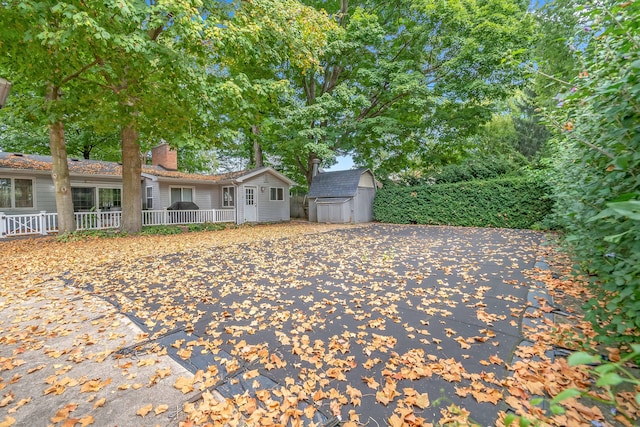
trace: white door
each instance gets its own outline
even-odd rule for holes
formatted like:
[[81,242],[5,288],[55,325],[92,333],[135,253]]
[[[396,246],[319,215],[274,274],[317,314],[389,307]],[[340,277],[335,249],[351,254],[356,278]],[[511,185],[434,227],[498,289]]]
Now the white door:
[[244,214],[246,222],[257,222],[257,200],[256,195],[257,187],[245,187],[245,199]]

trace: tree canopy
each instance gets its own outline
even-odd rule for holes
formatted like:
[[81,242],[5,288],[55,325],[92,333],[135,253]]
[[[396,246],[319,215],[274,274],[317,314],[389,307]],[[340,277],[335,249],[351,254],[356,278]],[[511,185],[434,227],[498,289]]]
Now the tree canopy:
[[291,84],[291,96],[284,119],[268,122],[261,141],[266,151],[279,155],[285,168],[310,180],[311,166],[313,158],[332,160],[336,154],[351,153],[358,163],[372,167],[384,174],[402,169],[418,158],[437,157],[438,153],[448,150],[450,141],[473,132],[485,121],[490,119],[492,102],[505,96],[522,80],[512,60],[526,47],[532,35],[532,19],[526,12],[526,2],[494,0],[482,1],[421,1],[399,0],[391,2],[365,1],[332,3],[307,1],[308,6],[323,7],[340,24],[342,31],[333,31],[321,62],[322,70],[309,72],[293,67],[283,68],[281,72]]

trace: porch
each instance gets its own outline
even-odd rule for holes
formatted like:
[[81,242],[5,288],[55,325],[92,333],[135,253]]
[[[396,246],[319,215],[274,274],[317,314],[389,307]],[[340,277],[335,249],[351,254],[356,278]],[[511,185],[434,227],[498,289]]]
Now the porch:
[[[142,226],[171,225],[183,225],[190,224],[236,222],[235,209],[183,210],[179,211],[159,210],[143,210],[142,215]],[[0,239],[4,238],[31,235],[45,235],[58,232],[57,223],[57,213],[49,213],[42,210],[40,213],[30,214],[10,215],[0,212]],[[98,210],[89,212],[75,212],[76,230],[93,230],[116,229],[121,227],[122,211],[105,211]]]

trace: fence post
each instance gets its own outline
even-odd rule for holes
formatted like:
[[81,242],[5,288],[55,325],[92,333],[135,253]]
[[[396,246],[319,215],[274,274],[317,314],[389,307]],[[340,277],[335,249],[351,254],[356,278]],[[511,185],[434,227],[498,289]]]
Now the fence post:
[[167,225],[168,223],[168,211],[165,209],[163,212],[163,221],[162,225]]
[[101,213],[101,209],[97,208],[99,209],[96,209],[97,217],[96,225],[98,230],[102,229],[102,222]]
[[4,212],[0,212],[0,238],[6,238],[7,230],[6,220],[7,218]]
[[40,211],[39,223],[40,225],[40,234],[43,235],[47,235],[46,218],[46,211]]

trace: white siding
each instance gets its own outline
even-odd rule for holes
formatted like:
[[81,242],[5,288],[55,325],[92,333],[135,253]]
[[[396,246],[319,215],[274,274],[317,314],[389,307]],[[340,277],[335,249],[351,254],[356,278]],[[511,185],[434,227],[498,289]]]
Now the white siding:
[[359,187],[374,188],[375,184],[373,176],[369,171],[364,171],[366,172],[361,175],[358,186]]
[[154,206],[154,209],[165,209],[171,205],[170,192],[170,188],[175,187],[188,188],[192,188],[194,192],[194,203],[196,203],[200,209],[212,209],[216,207],[219,202],[216,198],[216,194],[219,190],[214,184],[182,184],[176,183],[160,182],[158,190],[158,205]]
[[152,187],[152,205],[151,209],[161,209],[162,202],[160,196],[160,186],[159,182],[148,179],[144,180],[142,197],[143,201],[143,207],[146,200],[146,187]]
[[[254,186],[257,188],[258,210],[258,222],[269,222],[290,221],[290,206],[289,185],[275,176],[268,173],[263,174],[246,181],[244,184],[248,186]],[[283,188],[283,200],[277,201],[270,200],[270,187]],[[242,195],[244,199],[244,189]]]
[[237,189],[236,200],[236,219],[237,224],[241,224],[245,222],[244,219],[244,210],[245,194],[245,190],[244,185],[240,185]]
[[6,171],[0,172],[0,176],[4,178],[31,179],[33,183],[33,190],[34,204],[33,208],[0,208],[0,210],[6,214],[26,214],[37,213],[41,211],[56,212],[55,195],[53,184],[51,177],[45,176],[35,176],[31,175],[6,173]]
[[[211,203],[211,209],[221,209],[223,208],[222,201],[222,187],[218,186],[214,187],[213,187],[208,191],[210,191]],[[235,198],[234,196],[234,204],[237,203],[237,194]],[[230,207],[225,207],[226,210]]]
[[39,212],[39,211],[56,212],[56,206],[54,186],[51,177],[46,177],[40,176],[35,179],[35,207],[34,211]]
[[[35,176],[20,174],[10,175],[2,172],[2,176],[11,176],[16,178],[33,179],[34,183],[34,208],[10,209],[3,209],[3,212],[10,214],[21,214],[36,213],[42,211],[53,213],[57,211],[55,197],[55,192],[53,182],[50,176],[43,175]],[[110,179],[86,177],[71,176],[71,187],[115,188],[123,188],[118,178]]]
[[375,188],[363,188],[359,187],[356,195],[354,199],[354,222],[357,223],[369,222],[373,220],[373,202],[375,195]]
[[344,223],[352,223],[353,221],[352,214],[353,216],[353,198],[349,198],[329,203],[322,203],[322,198],[317,205],[317,222],[322,223],[335,223],[339,224]]

